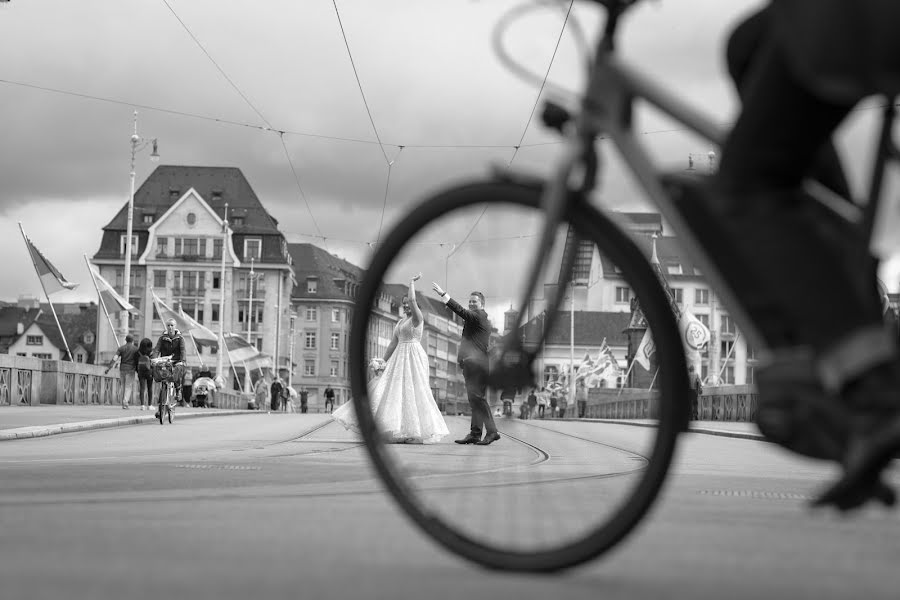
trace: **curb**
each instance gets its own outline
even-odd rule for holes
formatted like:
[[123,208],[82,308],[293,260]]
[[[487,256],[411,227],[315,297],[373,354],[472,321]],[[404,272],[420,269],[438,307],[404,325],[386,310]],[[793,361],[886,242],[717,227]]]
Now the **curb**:
[[[140,424],[147,422],[158,422],[152,414],[142,416],[106,419],[58,424],[21,427],[0,432],[0,441],[34,438],[60,434]],[[264,414],[259,411],[237,410],[223,410],[214,412],[194,412],[181,414],[176,418],[181,419],[222,416],[227,416],[251,413]]]

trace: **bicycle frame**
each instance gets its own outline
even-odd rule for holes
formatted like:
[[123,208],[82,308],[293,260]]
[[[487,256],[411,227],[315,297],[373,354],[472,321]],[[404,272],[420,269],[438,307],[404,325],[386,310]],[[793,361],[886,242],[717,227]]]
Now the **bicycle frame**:
[[[558,226],[567,198],[570,178],[592,144],[601,135],[608,136],[646,193],[678,235],[680,245],[701,268],[704,276],[723,300],[750,343],[764,353],[769,347],[739,299],[713,263],[703,245],[692,233],[684,218],[663,187],[660,177],[662,172],[633,132],[631,118],[634,102],[640,99],[720,148],[727,136],[727,131],[653,81],[622,62],[614,53],[612,39],[615,28],[614,23],[598,44],[595,58],[589,73],[587,91],[581,103],[581,109],[574,119],[575,126],[566,135],[563,153],[545,187],[542,204],[547,216],[540,247],[522,305],[523,306],[534,288]],[[885,108],[876,157],[868,195],[869,201],[864,210],[851,205],[817,182],[807,181],[804,189],[843,220],[863,225],[870,240],[881,195],[884,171],[887,160],[900,161],[900,151],[890,138],[895,110],[894,105],[890,103]],[[594,207],[612,220],[621,223],[620,217],[602,205]],[[560,283],[561,289],[568,284],[570,275],[567,271]],[[561,290],[554,299],[553,310],[557,309],[562,295]]]

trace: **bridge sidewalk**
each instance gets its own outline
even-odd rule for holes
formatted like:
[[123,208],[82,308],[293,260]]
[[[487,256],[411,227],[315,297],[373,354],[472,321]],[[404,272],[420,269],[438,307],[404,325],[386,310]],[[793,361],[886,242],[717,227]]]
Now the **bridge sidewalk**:
[[[47,436],[56,434],[154,422],[154,411],[141,411],[139,407],[121,408],[121,406],[74,405],[39,405],[35,406],[0,406],[0,441]],[[249,411],[243,410],[175,407],[175,419],[243,414]]]

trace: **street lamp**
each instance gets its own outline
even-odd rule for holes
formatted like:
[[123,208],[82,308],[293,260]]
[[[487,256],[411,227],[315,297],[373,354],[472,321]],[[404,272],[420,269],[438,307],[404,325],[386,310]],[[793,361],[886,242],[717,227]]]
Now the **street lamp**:
[[[132,248],[133,219],[135,186],[135,159],[137,152],[152,144],[151,161],[155,162],[159,161],[158,142],[156,138],[149,139],[140,137],[137,132],[137,118],[138,112],[134,110],[133,121],[133,134],[131,138],[131,158],[130,181],[130,191],[127,216],[126,247],[123,297],[130,302],[130,283]],[[129,324],[129,314],[126,310],[121,312],[121,321],[123,329],[122,337],[128,336]]]

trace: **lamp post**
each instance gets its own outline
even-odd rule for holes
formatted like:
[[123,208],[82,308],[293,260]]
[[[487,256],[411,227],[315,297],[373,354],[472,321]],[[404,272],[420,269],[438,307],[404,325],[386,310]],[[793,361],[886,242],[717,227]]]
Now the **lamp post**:
[[296,314],[292,312],[289,317],[290,325],[289,355],[288,385],[291,388],[292,382],[294,351],[295,324]]
[[[123,295],[126,301],[130,301],[130,284],[132,249],[133,221],[135,186],[135,160],[137,152],[144,148],[149,144],[152,144],[151,161],[155,162],[159,160],[157,142],[156,138],[149,139],[143,138],[137,133],[137,118],[138,112],[134,110],[133,119],[133,134],[131,138],[130,192],[128,206],[125,257]],[[123,339],[128,334],[129,326],[129,314],[126,310],[121,312],[122,335]]]

